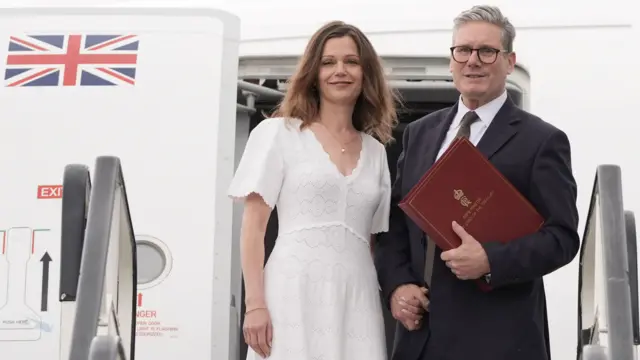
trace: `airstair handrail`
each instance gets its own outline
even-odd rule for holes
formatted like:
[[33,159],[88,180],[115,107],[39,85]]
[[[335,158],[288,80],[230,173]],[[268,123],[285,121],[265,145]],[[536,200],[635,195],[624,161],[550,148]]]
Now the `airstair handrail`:
[[[634,352],[631,315],[631,296],[629,279],[625,217],[622,190],[621,168],[615,165],[601,165],[597,168],[580,254],[578,312],[578,340],[577,359],[592,360],[601,358],[604,350],[609,360],[634,360]],[[604,294],[603,305],[597,302],[598,272],[600,262],[603,275]],[[606,328],[608,344],[601,344],[599,338],[600,327]],[[598,324],[599,312],[604,312],[607,324]],[[606,345],[606,349],[596,349],[602,345]],[[598,244],[599,239],[602,243]]]
[[70,302],[75,301],[76,297],[83,247],[91,185],[89,169],[86,165],[70,164],[65,167],[63,178],[62,213],[61,234],[61,249],[59,298],[61,302]]
[[[94,184],[91,190],[80,273],[77,291],[76,308],[69,360],[88,360],[93,351],[92,346],[98,346],[100,342],[93,340],[109,335],[114,337],[116,343],[122,342],[118,347],[122,346],[126,352],[124,359],[133,360],[135,353],[135,328],[137,273],[136,246],[120,160],[115,157],[104,156],[97,158],[93,177]],[[114,311],[117,313],[117,321],[112,321]]]
[[72,336],[72,327],[75,316],[75,305],[82,254],[91,187],[89,168],[85,165],[77,164],[70,164],[65,167],[63,176],[62,191],[62,203],[60,259],[60,272],[59,293],[61,325],[60,330],[60,359],[68,359]]
[[124,349],[121,342],[118,337],[104,336],[97,336],[93,341],[92,345],[89,360],[117,360],[122,359],[126,357]]
[[626,232],[629,280],[631,298],[632,332],[634,345],[640,345],[640,329],[638,289],[638,284],[637,241],[636,225],[635,216],[632,211],[626,210],[624,214],[625,216],[625,228]]

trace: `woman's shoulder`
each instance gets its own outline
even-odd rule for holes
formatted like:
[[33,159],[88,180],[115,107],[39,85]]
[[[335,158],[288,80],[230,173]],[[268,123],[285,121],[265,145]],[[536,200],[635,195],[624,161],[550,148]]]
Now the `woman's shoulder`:
[[373,152],[378,153],[385,152],[386,154],[386,148],[384,144],[383,144],[377,139],[371,135],[367,133],[363,132],[361,132],[363,139],[363,146],[365,146]]
[[298,119],[293,118],[277,117],[271,117],[260,121],[252,131],[252,133],[256,132],[256,134],[265,135],[269,135],[277,137],[282,136],[286,136],[286,134],[293,134],[299,132],[302,122]]

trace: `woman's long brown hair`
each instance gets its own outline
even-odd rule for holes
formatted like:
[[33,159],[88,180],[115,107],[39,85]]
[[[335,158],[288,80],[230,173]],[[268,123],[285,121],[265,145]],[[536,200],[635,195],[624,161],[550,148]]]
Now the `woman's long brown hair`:
[[325,44],[329,39],[347,36],[351,37],[356,44],[358,48],[363,74],[363,82],[362,91],[356,102],[353,117],[353,124],[356,130],[370,134],[385,145],[393,140],[392,132],[397,122],[396,104],[400,99],[387,83],[381,60],[367,37],[356,27],[340,21],[334,21],[325,25],[314,34],[309,42],[294,74],[289,80],[289,85],[285,96],[276,109],[272,116],[276,117],[297,118],[303,122],[302,127],[310,125],[318,117],[320,102],[320,97],[315,87]]

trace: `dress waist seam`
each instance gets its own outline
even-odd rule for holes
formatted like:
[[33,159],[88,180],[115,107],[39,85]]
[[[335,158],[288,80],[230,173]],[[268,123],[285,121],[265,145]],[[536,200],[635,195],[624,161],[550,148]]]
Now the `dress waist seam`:
[[301,231],[306,230],[310,230],[322,228],[327,228],[339,226],[344,228],[353,234],[354,236],[368,245],[370,241],[357,232],[357,231],[350,226],[343,222],[339,221],[330,221],[332,222],[327,222],[311,224],[302,225],[302,226],[289,227],[285,230],[279,229],[278,237],[284,236]]

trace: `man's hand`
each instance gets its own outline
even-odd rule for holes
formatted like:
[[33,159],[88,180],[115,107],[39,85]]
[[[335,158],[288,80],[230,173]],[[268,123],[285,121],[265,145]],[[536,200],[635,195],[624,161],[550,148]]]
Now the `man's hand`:
[[491,271],[486,253],[480,243],[472,236],[466,232],[466,230],[455,221],[452,224],[452,228],[461,239],[462,243],[458,248],[442,252],[441,258],[456,276],[462,280],[469,280],[478,279]]
[[429,302],[426,295],[427,291],[426,287],[421,288],[413,284],[405,284],[397,288],[392,295],[391,300],[391,310],[393,317],[404,325],[410,331],[417,329],[421,326],[422,313],[427,310]]

